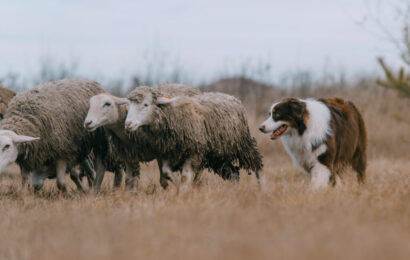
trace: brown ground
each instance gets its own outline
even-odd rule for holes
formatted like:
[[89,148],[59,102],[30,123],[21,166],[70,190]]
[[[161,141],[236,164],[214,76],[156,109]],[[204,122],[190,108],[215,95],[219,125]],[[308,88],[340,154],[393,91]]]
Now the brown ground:
[[367,183],[359,188],[353,174],[349,169],[342,175],[344,186],[313,193],[308,190],[309,178],[292,167],[290,159],[285,153],[280,142],[271,142],[268,137],[257,132],[257,126],[264,118],[270,103],[289,93],[268,92],[256,104],[252,96],[245,100],[249,111],[250,125],[263,153],[265,166],[261,186],[257,185],[254,176],[241,175],[240,184],[225,182],[212,174],[205,174],[201,186],[177,193],[174,187],[165,192],[159,187],[157,168],[153,163],[143,167],[139,190],[135,195],[122,191],[111,192],[112,175],[108,174],[101,194],[77,195],[71,199],[60,197],[57,192],[54,181],[49,181],[41,194],[16,195],[20,180],[17,168],[9,167],[0,180],[0,259],[110,259],[114,258],[159,259],[410,259],[410,100],[397,98],[395,93],[364,85],[356,88],[319,90],[309,94],[315,96],[340,96],[354,101],[362,112],[369,132],[369,158]]

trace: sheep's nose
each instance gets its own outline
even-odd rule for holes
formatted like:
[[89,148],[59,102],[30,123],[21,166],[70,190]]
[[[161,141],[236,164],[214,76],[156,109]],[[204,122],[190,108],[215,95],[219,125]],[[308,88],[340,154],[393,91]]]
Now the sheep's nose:
[[130,129],[131,127],[131,122],[130,121],[126,121],[125,123],[125,127],[126,129]]
[[90,126],[93,122],[92,120],[89,120],[84,123],[84,124],[86,128]]
[[260,131],[263,132],[265,131],[265,126],[263,125],[262,124],[259,128]]

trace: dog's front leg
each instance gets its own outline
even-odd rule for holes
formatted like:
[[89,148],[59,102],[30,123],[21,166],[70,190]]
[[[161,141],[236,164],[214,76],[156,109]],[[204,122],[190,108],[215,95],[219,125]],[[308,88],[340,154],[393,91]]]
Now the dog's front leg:
[[310,187],[312,190],[316,190],[328,187],[330,178],[331,176],[331,172],[328,167],[324,165],[319,162],[317,162],[313,167],[311,170],[311,180]]

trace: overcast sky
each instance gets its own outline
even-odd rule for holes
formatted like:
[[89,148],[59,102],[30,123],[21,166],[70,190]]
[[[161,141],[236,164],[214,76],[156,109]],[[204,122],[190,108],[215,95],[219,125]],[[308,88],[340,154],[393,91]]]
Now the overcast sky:
[[236,67],[248,58],[259,59],[270,62],[276,71],[285,71],[297,68],[319,71],[326,67],[332,70],[343,68],[349,73],[374,71],[377,67],[375,56],[384,55],[392,64],[398,64],[397,56],[392,47],[356,24],[367,12],[362,0],[344,0],[334,1],[312,0],[254,0],[250,1],[230,0],[180,0],[176,1],[166,0],[119,0],[115,1],[45,0],[26,1],[14,0],[0,3],[0,76],[12,70],[25,75],[37,69],[39,58],[48,55],[58,60],[76,59],[80,64],[79,70],[86,75],[103,75],[107,77],[115,77],[128,76],[140,68],[144,62],[143,54],[149,52],[168,53],[172,59],[178,58],[181,66],[193,72],[196,77],[205,77],[215,74],[224,67]]

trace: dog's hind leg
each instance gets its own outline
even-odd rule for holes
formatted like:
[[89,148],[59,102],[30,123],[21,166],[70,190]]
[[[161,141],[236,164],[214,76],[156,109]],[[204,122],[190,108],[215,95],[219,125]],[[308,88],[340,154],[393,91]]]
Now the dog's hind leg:
[[116,188],[120,188],[122,183],[123,178],[124,174],[125,176],[124,169],[123,167],[119,167],[115,170],[114,175],[115,173],[114,177],[114,181],[113,186],[116,190]]
[[365,180],[366,176],[366,172],[365,174],[366,169],[367,159],[366,153],[367,141],[367,135],[364,121],[360,113],[353,103],[351,103],[351,104],[356,111],[357,115],[358,123],[359,127],[358,144],[355,152],[352,159],[352,167],[357,173],[357,179],[359,183],[359,184],[363,184]]
[[357,175],[357,179],[359,183],[359,184],[363,184],[365,180],[366,176],[365,172],[366,168],[366,156],[364,152],[360,150],[359,146],[358,149],[355,151],[352,162],[352,168],[356,171]]

